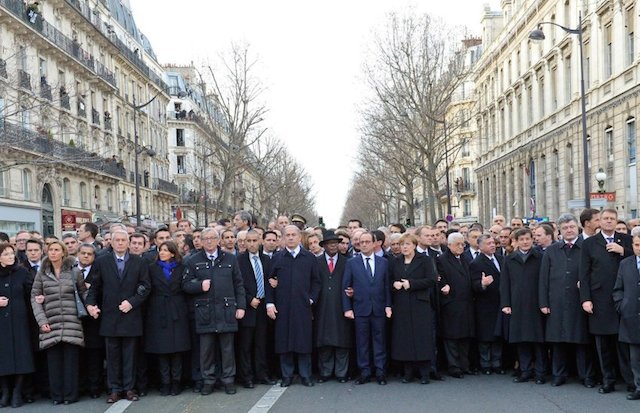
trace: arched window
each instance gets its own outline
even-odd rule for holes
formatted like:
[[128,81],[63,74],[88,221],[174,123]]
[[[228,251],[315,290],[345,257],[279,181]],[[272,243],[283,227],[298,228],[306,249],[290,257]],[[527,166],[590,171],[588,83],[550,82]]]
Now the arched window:
[[70,185],[70,181],[68,178],[64,178],[63,181],[63,204],[64,206],[68,206],[70,205],[71,191]]
[[32,172],[28,169],[23,169],[22,174],[22,184],[23,188],[24,200],[28,201],[32,200]]
[[81,182],[80,185],[80,205],[83,209],[88,207],[87,200],[87,186],[85,182]]
[[97,210],[101,210],[102,205],[101,204],[102,199],[101,190],[100,188],[97,184],[94,188],[94,201],[95,209]]
[[114,211],[113,210],[113,196],[111,188],[108,188],[106,191],[106,200],[107,210],[110,212]]

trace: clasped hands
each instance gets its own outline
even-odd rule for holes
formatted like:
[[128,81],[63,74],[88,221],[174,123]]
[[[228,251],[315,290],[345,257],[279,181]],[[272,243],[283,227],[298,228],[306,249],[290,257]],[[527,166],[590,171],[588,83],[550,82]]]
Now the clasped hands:
[[409,290],[410,288],[410,283],[408,279],[403,279],[396,281],[393,283],[393,287],[397,290],[400,290],[404,288],[405,290]]

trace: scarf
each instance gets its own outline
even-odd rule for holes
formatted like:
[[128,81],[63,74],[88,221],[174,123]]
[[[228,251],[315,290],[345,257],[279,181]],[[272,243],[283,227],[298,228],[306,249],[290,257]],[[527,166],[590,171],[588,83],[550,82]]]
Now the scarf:
[[171,277],[172,270],[176,268],[177,264],[178,263],[174,260],[167,262],[163,262],[165,261],[158,260],[157,263],[162,269],[167,281],[170,281]]

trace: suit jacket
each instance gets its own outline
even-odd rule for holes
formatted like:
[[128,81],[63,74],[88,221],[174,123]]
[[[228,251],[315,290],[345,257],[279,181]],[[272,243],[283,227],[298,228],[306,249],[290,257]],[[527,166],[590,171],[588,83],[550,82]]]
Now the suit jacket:
[[359,255],[352,258],[347,261],[342,286],[343,292],[347,287],[352,287],[354,291],[352,299],[343,294],[342,301],[344,311],[353,310],[356,317],[376,316],[380,317],[385,315],[385,307],[391,307],[392,303],[391,292],[390,273],[388,261],[384,258],[375,256],[375,269],[374,277],[371,276],[368,270],[365,266],[363,258]]
[[[108,337],[134,337],[143,335],[142,305],[150,293],[151,285],[148,270],[148,262],[138,256],[129,253],[124,269],[123,276],[119,277],[114,253],[99,256],[93,264],[91,272],[91,285],[86,301],[86,305],[96,305],[101,299],[102,303],[100,316],[101,320],[100,335]],[[118,307],[125,299],[134,307],[127,313],[121,312]]]
[[[476,331],[476,338],[482,342],[489,342],[494,341],[496,337],[502,337],[504,333],[503,328],[503,314],[500,308],[500,276],[501,272],[487,256],[481,253],[469,266],[469,270],[475,299]],[[483,289],[481,282],[483,273],[487,276],[491,275],[495,281]],[[504,257],[494,254],[495,257],[501,269],[504,265]]]
[[621,315],[619,330],[619,341],[632,344],[640,344],[640,273],[637,268],[635,255],[622,260],[619,267],[613,293],[613,298],[617,311]]
[[[245,316],[239,321],[240,327],[256,327],[257,311],[266,312],[264,306],[259,306],[258,309],[254,309],[250,304],[253,299],[257,297],[257,284],[253,267],[250,255],[247,251],[237,256],[238,262],[244,283],[246,302],[246,309]],[[259,256],[261,264],[262,264],[265,293],[266,295],[266,287],[268,283],[267,275],[269,272],[270,258],[260,252]],[[266,303],[266,296],[261,299],[261,304]]]
[[582,303],[590,300],[593,304],[593,314],[589,314],[589,332],[595,335],[610,335],[617,334],[619,322],[612,295],[620,262],[626,257],[633,255],[632,242],[630,235],[615,232],[613,237],[615,242],[624,248],[623,255],[606,251],[606,241],[602,234],[597,234],[584,240],[582,244],[582,250],[579,268],[580,290],[580,299]]
[[440,313],[442,328],[442,337],[446,339],[457,339],[475,337],[473,297],[471,283],[468,266],[463,258],[458,259],[448,250],[437,258],[437,263],[438,275],[442,277],[437,290],[448,284],[450,287],[450,291],[448,295],[440,294]]
[[[468,266],[470,264],[474,259],[472,252],[470,249],[467,249],[463,252],[462,257],[466,262]],[[482,255],[481,254],[479,250],[477,250],[478,256]]]

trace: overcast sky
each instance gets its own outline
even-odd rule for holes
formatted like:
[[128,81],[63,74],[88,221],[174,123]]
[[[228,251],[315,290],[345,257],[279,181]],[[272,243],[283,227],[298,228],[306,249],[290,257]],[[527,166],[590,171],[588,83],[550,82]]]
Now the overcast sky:
[[269,111],[265,123],[272,134],[285,142],[291,152],[304,166],[313,180],[317,210],[330,228],[338,225],[355,163],[354,159],[359,140],[357,111],[363,95],[362,66],[375,29],[384,25],[386,15],[391,11],[412,11],[441,17],[453,25],[466,25],[472,34],[479,34],[483,3],[489,3],[495,10],[500,3],[496,0],[413,1],[401,0],[326,0],[322,1],[280,0],[181,0],[177,1],[129,0],[139,28],[149,39],[161,63],[187,64],[192,61],[198,64],[228,49],[232,41],[247,43],[260,60],[257,75],[266,87],[265,101]]

